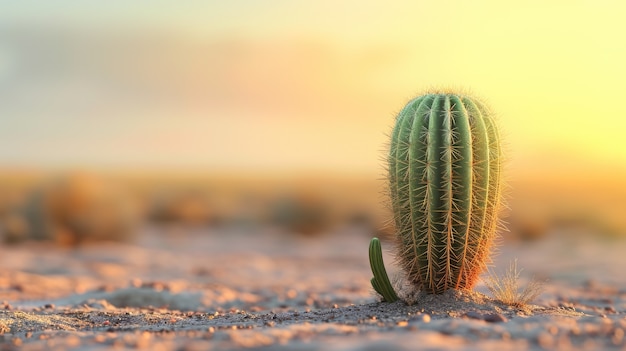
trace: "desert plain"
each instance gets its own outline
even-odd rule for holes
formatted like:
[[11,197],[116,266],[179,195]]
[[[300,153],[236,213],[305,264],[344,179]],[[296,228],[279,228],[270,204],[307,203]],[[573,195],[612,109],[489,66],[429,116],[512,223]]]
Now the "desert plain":
[[[149,226],[141,230],[133,243],[100,242],[71,248],[38,241],[0,247],[0,350],[80,350],[131,349],[164,350],[256,349],[313,350],[340,349],[344,350],[439,349],[467,350],[626,349],[626,276],[622,270],[626,265],[626,241],[614,238],[597,239],[580,233],[558,232],[532,242],[503,240],[493,263],[493,272],[501,272],[513,258],[523,270],[520,279],[522,285],[534,277],[544,282],[543,293],[524,308],[511,307],[494,300],[482,282],[471,292],[450,291],[441,296],[415,295],[412,304],[381,302],[371,287],[367,248],[371,235],[365,227],[349,226],[318,236],[296,236],[271,228],[262,229]],[[391,275],[398,276],[391,254],[384,256]],[[383,240],[383,247],[390,248],[390,243]]]

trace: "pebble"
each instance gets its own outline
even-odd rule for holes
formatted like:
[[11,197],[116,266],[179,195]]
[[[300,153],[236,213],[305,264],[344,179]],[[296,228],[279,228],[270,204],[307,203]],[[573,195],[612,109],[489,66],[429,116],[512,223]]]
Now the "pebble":
[[497,313],[483,313],[472,311],[471,311],[464,314],[465,317],[472,319],[482,320],[490,323],[507,322],[508,320],[504,315]]
[[286,295],[288,299],[294,299],[296,298],[298,294],[296,290],[294,289],[289,289],[286,293]]

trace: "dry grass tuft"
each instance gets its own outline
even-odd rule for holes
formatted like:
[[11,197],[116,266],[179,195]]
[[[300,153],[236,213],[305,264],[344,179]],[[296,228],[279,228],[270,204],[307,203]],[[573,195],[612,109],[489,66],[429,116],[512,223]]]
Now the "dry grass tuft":
[[523,289],[520,289],[518,282],[522,269],[517,269],[517,260],[513,260],[510,264],[509,268],[502,276],[498,276],[490,270],[488,277],[484,280],[485,284],[495,299],[496,299],[507,305],[519,308],[528,304],[538,297],[543,291],[544,282],[533,278]]

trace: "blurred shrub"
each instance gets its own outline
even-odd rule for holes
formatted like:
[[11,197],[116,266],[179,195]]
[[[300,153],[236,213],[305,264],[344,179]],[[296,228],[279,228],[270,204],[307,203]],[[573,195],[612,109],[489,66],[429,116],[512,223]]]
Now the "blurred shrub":
[[4,240],[9,243],[24,239],[51,240],[64,245],[75,245],[83,242],[105,240],[119,240],[123,241],[131,239],[133,232],[138,221],[138,212],[136,207],[127,195],[111,183],[95,176],[81,173],[65,176],[45,184],[30,193],[22,207],[4,218],[3,223]]
[[4,242],[8,244],[13,244],[21,242],[28,238],[29,230],[29,226],[24,216],[17,213],[5,213],[0,220],[0,234],[2,237]]
[[282,196],[272,202],[269,207],[269,213],[267,217],[270,224],[278,227],[284,230],[298,234],[311,235],[319,234],[329,230],[331,223],[331,219],[327,210],[328,206],[320,199],[313,195],[295,194]]
[[531,242],[545,238],[551,229],[549,223],[545,220],[538,217],[524,217],[519,215],[510,217],[507,225],[508,233],[501,233],[502,236],[513,239],[519,240],[525,242]]
[[170,224],[199,225],[215,224],[217,220],[207,195],[194,191],[179,191],[166,194],[161,194],[151,201],[148,217],[149,221],[160,224]]
[[509,223],[507,226],[509,233],[502,233],[505,238],[514,240],[518,240],[527,242],[540,240],[552,235],[565,235],[569,237],[581,236],[585,236],[596,239],[603,238],[617,238],[624,237],[624,233],[623,228],[616,225],[610,221],[610,219],[604,218],[592,212],[579,212],[557,209],[550,211],[546,211],[538,214],[525,212],[515,213],[508,219]]

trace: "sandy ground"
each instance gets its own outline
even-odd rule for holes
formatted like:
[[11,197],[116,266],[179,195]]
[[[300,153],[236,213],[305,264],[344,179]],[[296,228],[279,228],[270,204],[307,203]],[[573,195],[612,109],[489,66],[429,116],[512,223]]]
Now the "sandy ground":
[[626,349],[624,335],[626,328],[626,242],[567,236],[563,233],[529,244],[503,243],[495,262],[496,270],[504,269],[515,256],[523,269],[522,281],[534,275],[547,281],[543,294],[525,309],[511,308],[492,300],[483,284],[478,285],[475,293],[449,292],[440,297],[423,296],[413,305],[380,302],[372,292],[367,254],[369,234],[357,229],[347,229],[315,238],[297,237],[265,230],[170,229],[145,229],[135,244],[106,243],[71,249],[31,242],[20,246],[0,246],[0,336],[0,350],[94,350],[109,349],[192,350],[253,348],[297,350],[480,349]]

